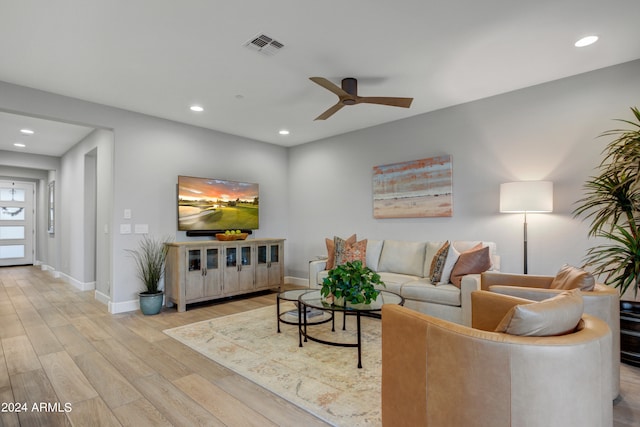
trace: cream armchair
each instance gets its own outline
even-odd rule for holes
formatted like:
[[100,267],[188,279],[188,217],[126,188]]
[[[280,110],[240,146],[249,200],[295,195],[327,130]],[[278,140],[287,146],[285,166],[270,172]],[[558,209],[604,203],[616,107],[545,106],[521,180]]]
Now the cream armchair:
[[[612,332],[612,399],[616,398],[620,391],[620,305],[618,290],[602,284],[595,284],[593,291],[580,291],[583,297],[585,313],[599,318],[607,322]],[[481,289],[535,301],[539,301],[556,296],[564,290],[558,289],[548,289],[555,276],[513,274],[494,272],[486,272],[481,275]]]
[[605,321],[584,314],[575,331],[561,336],[539,337],[515,336],[492,331],[513,305],[530,302],[489,292],[476,291],[472,293],[473,328],[446,321],[399,306],[384,305],[382,311],[382,421],[384,426],[486,427],[528,426],[533,427],[604,427],[613,425],[612,402],[610,398],[611,368],[611,333]]

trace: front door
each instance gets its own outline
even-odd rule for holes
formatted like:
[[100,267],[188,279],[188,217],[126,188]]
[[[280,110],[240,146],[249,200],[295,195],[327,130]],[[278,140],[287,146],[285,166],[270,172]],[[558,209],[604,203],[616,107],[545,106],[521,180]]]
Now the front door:
[[33,183],[26,182],[0,181],[0,266],[21,265],[33,264],[34,256],[34,199],[35,187]]

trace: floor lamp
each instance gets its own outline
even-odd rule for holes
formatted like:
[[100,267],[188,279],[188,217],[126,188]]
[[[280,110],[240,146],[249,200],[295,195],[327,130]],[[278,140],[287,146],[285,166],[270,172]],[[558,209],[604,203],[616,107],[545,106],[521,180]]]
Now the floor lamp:
[[553,208],[553,183],[550,181],[521,181],[517,182],[502,183],[500,187],[500,212],[505,213],[524,213],[524,274],[528,274],[527,259],[527,213],[545,213],[552,212]]

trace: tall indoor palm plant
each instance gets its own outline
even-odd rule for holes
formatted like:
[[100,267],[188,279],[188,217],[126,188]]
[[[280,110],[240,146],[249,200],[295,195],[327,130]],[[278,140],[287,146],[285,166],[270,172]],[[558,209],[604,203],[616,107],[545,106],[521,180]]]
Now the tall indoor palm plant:
[[584,185],[585,195],[577,202],[578,206],[574,211],[574,216],[581,216],[591,221],[589,236],[606,239],[607,242],[588,249],[584,265],[592,267],[595,274],[603,276],[606,283],[619,289],[621,296],[630,288],[637,294],[640,282],[640,110],[635,106],[632,111],[636,121],[618,120],[631,126],[631,129],[616,129],[604,132],[601,136],[615,138],[603,149],[604,158],[598,167],[599,175],[589,178]]

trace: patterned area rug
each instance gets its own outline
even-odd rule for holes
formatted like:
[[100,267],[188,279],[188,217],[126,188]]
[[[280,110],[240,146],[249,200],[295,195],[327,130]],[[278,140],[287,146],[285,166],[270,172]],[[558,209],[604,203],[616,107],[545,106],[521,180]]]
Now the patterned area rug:
[[[357,349],[331,346],[309,341],[299,348],[297,326],[281,324],[281,333],[277,333],[276,322],[276,307],[272,306],[165,330],[166,334],[195,350],[333,425],[340,426],[380,426],[381,340],[381,325],[378,319],[362,317],[362,369],[357,369]],[[346,331],[342,331],[342,314],[336,314],[336,332],[331,332],[331,322],[309,327],[309,333],[324,339],[345,342],[356,342],[356,318],[348,315]],[[293,304],[288,303],[281,306],[282,311],[296,309]]]

